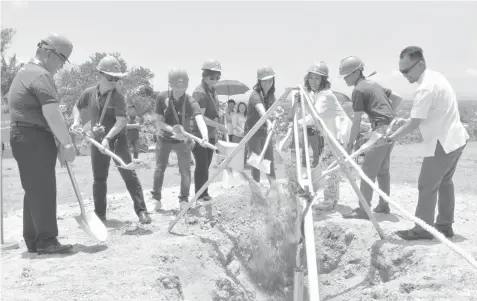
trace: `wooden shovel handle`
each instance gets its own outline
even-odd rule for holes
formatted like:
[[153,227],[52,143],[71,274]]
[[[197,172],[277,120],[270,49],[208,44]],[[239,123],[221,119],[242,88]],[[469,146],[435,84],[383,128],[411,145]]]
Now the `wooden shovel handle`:
[[270,131],[267,136],[266,140],[261,153],[260,156],[262,159],[267,149],[270,142],[271,138],[273,134],[273,129],[275,125],[276,121],[276,118],[272,123],[272,127]]

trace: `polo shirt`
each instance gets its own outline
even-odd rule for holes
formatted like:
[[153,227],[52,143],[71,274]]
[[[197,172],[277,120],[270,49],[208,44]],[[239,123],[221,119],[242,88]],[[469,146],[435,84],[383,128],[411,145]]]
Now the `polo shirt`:
[[8,102],[10,118],[11,122],[22,122],[29,123],[48,128],[50,128],[42,112],[42,106],[53,103],[58,103],[57,96],[57,89],[53,77],[41,62],[33,58],[19,70],[12,83],[9,91]]
[[[247,118],[245,124],[246,129],[245,130],[246,133],[256,124],[261,117],[255,106],[261,102],[264,106],[266,112],[276,100],[274,95],[269,96],[263,98],[257,91],[253,91],[250,96],[249,99],[247,111]],[[267,135],[267,123],[265,122],[256,133],[255,135]]]
[[[86,88],[77,101],[76,105],[78,109],[86,109],[89,111],[91,118],[91,127],[95,126],[99,121],[103,109],[109,92],[100,95],[99,90],[99,85]],[[107,134],[116,122],[116,117],[127,117],[126,112],[126,102],[124,97],[115,87],[111,93],[111,98],[109,102],[101,125],[104,127]],[[126,133],[126,127],[124,127],[118,135]]]
[[[178,124],[172,109],[170,105],[170,99],[177,113],[180,123],[178,123],[184,126],[185,131],[191,132],[190,125],[190,120],[197,115],[201,115],[200,107],[196,100],[190,96],[186,93],[177,100],[173,98],[172,92],[168,91],[164,91],[159,93],[156,99],[155,109],[155,113],[159,115],[164,116],[164,122],[171,126]],[[165,140],[177,142],[181,140],[176,139],[172,138],[172,133],[161,129],[158,136]],[[185,110],[184,123],[183,121],[182,110],[182,106],[185,102]]]
[[389,99],[392,93],[391,89],[384,88],[379,84],[369,79],[365,79],[358,82],[358,83],[353,90],[352,94],[353,110],[355,112],[363,112],[367,114],[371,123],[375,125],[389,125],[395,117],[395,114],[390,100]]
[[425,158],[434,156],[438,140],[447,154],[465,145],[470,138],[464,126],[460,120],[460,115],[456,95],[451,85],[443,75],[427,68],[421,75],[418,81],[419,86],[415,92],[410,118],[425,119],[420,123],[419,128],[423,139],[422,146],[422,154]]
[[[200,108],[205,109],[204,116],[212,120],[219,118],[219,110],[220,106],[215,89],[209,89],[203,81],[193,92],[192,96],[199,104]],[[216,128],[213,126],[207,126],[208,131],[208,135],[212,138],[216,136]],[[196,123],[194,119],[193,121],[192,119],[193,131],[196,136],[201,137],[201,135]]]

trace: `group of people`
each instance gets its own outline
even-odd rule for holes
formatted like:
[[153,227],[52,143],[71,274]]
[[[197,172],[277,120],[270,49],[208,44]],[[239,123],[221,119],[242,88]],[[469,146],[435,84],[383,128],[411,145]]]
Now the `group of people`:
[[[102,148],[91,147],[94,211],[101,220],[106,221],[107,201],[107,179],[111,158],[104,150],[112,150],[127,164],[132,161],[128,146],[127,129],[138,129],[133,120],[128,123],[126,100],[118,89],[117,83],[124,75],[117,59],[108,55],[100,61],[97,67],[99,79],[96,84],[84,90],[73,108],[74,123],[68,130],[59,108],[59,102],[53,75],[61,69],[72,53],[73,45],[67,37],[52,33],[38,43],[35,56],[18,72],[10,88],[9,99],[12,153],[18,164],[22,186],[24,190],[23,233],[28,252],[59,253],[70,251],[72,246],[59,243],[56,213],[56,185],[55,168],[57,158],[62,165],[75,161],[76,152],[69,131],[82,132],[80,109],[88,110],[91,116],[91,135],[101,144]],[[176,151],[181,179],[179,199],[181,208],[187,207],[191,182],[191,156],[195,158],[196,165],[194,173],[195,193],[207,182],[214,151],[207,147],[208,143],[215,145],[219,133],[226,135],[233,142],[239,142],[275,102],[275,71],[269,65],[258,68],[254,87],[247,105],[239,103],[234,113],[235,101],[229,100],[226,114],[221,114],[215,86],[220,79],[223,69],[217,60],[206,60],[202,67],[202,80],[190,96],[187,92],[189,80],[188,72],[180,67],[170,70],[168,76],[168,90],[158,94],[155,101],[157,133],[156,158],[152,196],[156,201],[156,211],[162,211],[162,186],[170,152]],[[426,64],[420,47],[407,47],[401,54],[399,64],[401,73],[411,82],[419,82],[410,119],[398,130],[385,138],[390,143],[373,147],[367,151],[362,169],[373,182],[377,178],[381,190],[390,194],[390,157],[394,142],[419,126],[424,140],[425,156],[419,179],[419,196],[416,215],[433,226],[436,201],[439,194],[439,213],[435,226],[449,237],[453,235],[452,227],[455,200],[452,179],[456,165],[469,137],[460,120],[455,94],[451,86],[441,74],[426,68]],[[334,137],[350,152],[356,142],[363,113],[367,114],[374,130],[380,131],[390,126],[402,97],[363,76],[364,64],[358,57],[353,56],[342,59],[339,72],[349,86],[354,86],[352,97],[354,116],[348,117],[330,88],[328,66],[323,62],[315,63],[307,70],[304,85],[319,114]],[[143,189],[135,171],[118,168],[133,201],[135,211],[141,223],[152,222],[144,201]],[[339,176],[335,173],[329,177],[325,190],[323,203],[316,205],[320,210],[332,210],[339,200]],[[249,152],[262,153],[266,138],[273,125],[269,118],[248,141]],[[314,144],[325,148],[317,148],[313,164],[326,167],[333,161],[334,155],[331,147],[321,140]],[[430,234],[417,226],[415,228],[397,233],[404,239],[430,238]],[[310,141],[320,136],[310,115],[298,122],[310,135]],[[271,182],[276,179],[272,144],[268,145],[264,157],[272,163],[267,179]],[[361,190],[367,202],[371,203],[373,189],[363,180]],[[369,219],[362,207],[343,217]],[[374,211],[380,213],[390,213],[389,205],[382,198]],[[206,204],[211,198],[206,188],[199,197]],[[260,182],[260,170],[252,168],[253,180]],[[199,142],[195,142],[190,135],[195,135]],[[137,147],[133,157],[139,157]]]

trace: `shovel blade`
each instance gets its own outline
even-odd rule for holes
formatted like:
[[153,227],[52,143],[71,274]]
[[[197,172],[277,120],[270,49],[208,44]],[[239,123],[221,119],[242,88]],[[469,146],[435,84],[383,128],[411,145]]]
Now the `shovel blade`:
[[[221,159],[224,159],[230,155],[235,149],[238,145],[237,143],[228,142],[220,140],[217,143],[217,148]],[[232,159],[228,164],[228,168],[239,171],[243,171],[244,169],[244,164],[243,159],[245,155],[243,147]]]
[[324,187],[327,183],[327,181],[324,176],[323,178],[322,175],[322,170],[320,166],[318,166],[311,170],[312,184],[313,191],[316,193],[319,189]]
[[95,213],[88,213],[88,214],[76,216],[75,218],[79,225],[86,234],[92,239],[99,242],[103,242],[107,240],[108,236],[108,232],[106,227],[98,217]]
[[260,162],[258,169],[263,172],[267,174],[270,174],[270,167],[271,163],[270,160],[264,159]]
[[247,161],[248,164],[253,167],[257,169],[259,169],[260,159],[259,155],[256,154],[252,152],[248,160]]

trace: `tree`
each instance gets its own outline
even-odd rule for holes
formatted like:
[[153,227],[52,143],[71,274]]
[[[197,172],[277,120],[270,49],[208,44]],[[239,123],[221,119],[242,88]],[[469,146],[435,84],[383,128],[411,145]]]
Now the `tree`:
[[[56,76],[56,81],[58,92],[58,97],[61,103],[61,107],[65,121],[69,127],[73,121],[71,117],[72,110],[77,100],[85,89],[94,85],[99,81],[99,74],[96,68],[98,64],[107,54],[97,52],[92,55],[88,61],[71,68],[66,68],[60,71]],[[119,86],[120,90],[125,96],[129,112],[135,111],[147,124],[144,124],[143,131],[147,132],[151,131],[150,118],[143,118],[144,116],[153,112],[156,93],[150,83],[154,76],[150,69],[143,67],[133,67],[128,71],[126,76],[121,79]],[[120,63],[122,72],[127,71],[128,67],[125,61],[118,52],[108,54],[116,57]],[[82,120],[85,122],[90,121],[89,110],[81,110]],[[147,144],[153,135],[149,133],[141,136],[142,144]]]
[[[66,113],[70,114],[76,101],[84,90],[88,87],[92,86],[97,83],[99,79],[99,75],[96,67],[101,59],[108,54],[97,52],[90,56],[90,60],[78,66],[71,68],[61,70],[58,74],[56,79],[60,101],[66,106]],[[119,86],[121,91],[125,96],[129,108],[130,106],[135,105],[137,113],[141,115],[152,111],[154,99],[153,98],[153,89],[149,81],[155,76],[148,68],[140,67],[133,67],[121,81]],[[121,57],[120,53],[111,53],[109,54],[117,58],[120,63],[123,72],[127,71],[127,64]]]
[[6,28],[1,30],[1,54],[0,67],[2,76],[1,77],[1,90],[2,104],[6,105],[8,100],[7,96],[11,85],[15,76],[19,70],[22,66],[22,64],[19,64],[17,60],[16,54],[9,58],[6,57],[6,51],[9,47],[16,32],[17,31],[11,28]]

